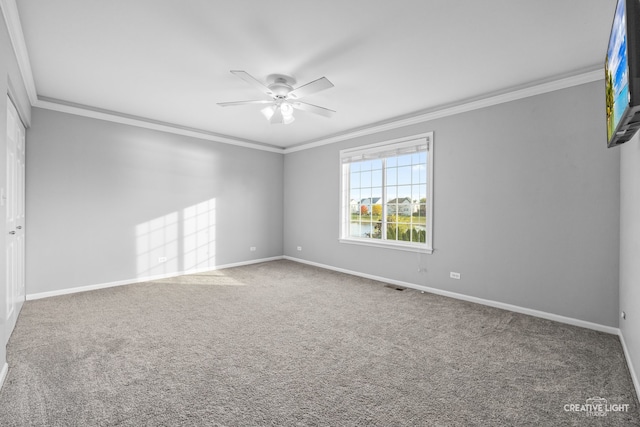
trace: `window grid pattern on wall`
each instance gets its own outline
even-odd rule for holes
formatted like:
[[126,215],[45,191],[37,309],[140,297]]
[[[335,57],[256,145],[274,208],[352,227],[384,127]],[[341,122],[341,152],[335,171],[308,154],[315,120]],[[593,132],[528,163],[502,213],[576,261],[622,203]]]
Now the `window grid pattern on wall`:
[[428,133],[420,136],[377,145],[341,151],[342,181],[341,240],[350,243],[393,245],[405,249],[413,249],[430,252],[432,239],[432,134]]

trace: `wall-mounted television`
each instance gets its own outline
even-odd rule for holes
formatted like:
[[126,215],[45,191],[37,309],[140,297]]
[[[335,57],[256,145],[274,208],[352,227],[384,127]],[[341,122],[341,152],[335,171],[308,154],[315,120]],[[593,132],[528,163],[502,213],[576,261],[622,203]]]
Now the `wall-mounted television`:
[[612,147],[624,143],[633,137],[640,127],[640,33],[640,7],[639,0],[618,0],[616,7],[607,50],[605,64],[606,121],[607,131],[607,146]]

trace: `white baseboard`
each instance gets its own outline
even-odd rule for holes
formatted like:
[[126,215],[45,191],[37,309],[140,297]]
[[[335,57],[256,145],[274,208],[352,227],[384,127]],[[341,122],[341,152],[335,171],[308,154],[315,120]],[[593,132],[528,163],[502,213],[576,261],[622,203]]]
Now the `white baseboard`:
[[278,256],[267,258],[246,261],[205,268],[188,270],[153,276],[149,276],[106,283],[83,286],[26,295],[26,300],[32,300],[94,290],[126,285],[174,277],[185,274],[195,274],[206,271],[210,271],[284,259],[344,273],[378,281],[423,291],[435,294],[524,314],[585,328],[621,336],[618,328],[608,326],[527,308],[452,292],[439,289],[369,274],[318,263],[288,256]]
[[57,296],[89,291],[132,284],[164,279],[187,274],[195,274],[205,272],[259,263],[283,259],[282,255],[277,257],[264,258],[210,267],[175,272],[159,275],[149,276],[98,284],[88,285],[45,292],[28,294],[26,296],[27,301]]
[[4,363],[4,364],[1,371],[0,372],[0,388],[1,390],[8,373],[8,363]]
[[626,344],[622,330],[620,330],[618,334],[622,345],[627,364],[632,380],[636,392],[636,396],[640,396],[640,384],[629,353]]
[[541,311],[471,296],[429,287],[359,272],[322,264],[284,255],[284,259],[311,265],[335,271],[409,288],[479,304],[546,319],[602,332],[619,335],[619,329],[617,328],[590,322]]

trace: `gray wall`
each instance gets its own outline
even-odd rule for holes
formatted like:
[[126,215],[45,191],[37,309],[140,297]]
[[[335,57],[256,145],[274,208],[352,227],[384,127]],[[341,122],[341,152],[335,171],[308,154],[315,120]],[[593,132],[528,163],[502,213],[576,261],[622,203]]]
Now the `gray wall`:
[[620,310],[626,312],[626,320],[620,320],[620,328],[631,359],[631,364],[636,374],[636,382],[640,363],[640,207],[640,134],[636,134],[632,139],[617,149],[620,153],[621,159],[621,186],[620,263]]
[[[27,135],[27,295],[84,286],[134,280],[196,269],[201,269],[282,255],[283,247],[283,155],[192,138],[42,109],[33,108],[33,124]],[[167,263],[158,263],[158,257],[167,257]],[[252,245],[257,251],[249,252]]]
[[[326,146],[282,155],[210,142],[35,108],[32,128],[28,130],[27,193],[27,292],[31,294],[178,272],[193,266],[185,256],[189,232],[188,217],[195,207],[204,208],[208,235],[213,243],[205,262],[213,266],[284,255],[336,267],[525,307],[614,327],[618,325],[618,308],[627,312],[627,320],[620,323],[634,366],[640,366],[640,325],[638,311],[640,270],[638,266],[640,230],[640,141],[638,136],[619,149],[606,150],[602,111],[602,84],[597,82]],[[435,131],[435,177],[434,254],[428,255],[338,243],[339,150],[427,131]],[[170,258],[167,264],[154,264],[158,247]],[[4,52],[0,70],[10,74],[5,63],[10,53]],[[459,282],[448,278],[450,270],[463,274]],[[141,232],[153,235],[142,240],[154,247],[141,247]],[[0,175],[5,164],[4,149],[0,148]],[[167,230],[168,238],[159,238],[158,230]],[[0,258],[0,274],[4,274],[4,259]],[[0,345],[0,362],[4,362],[4,348]],[[1,36],[0,49],[9,45]]]
[[[431,287],[614,327],[618,325],[618,282],[620,157],[617,151],[606,149],[602,82],[595,82],[444,118],[404,128],[285,155],[285,231],[284,247],[285,255],[344,269]],[[434,254],[428,255],[338,243],[339,187],[338,150],[427,131],[434,131],[435,150],[434,207]],[[450,271],[461,272],[461,280],[448,279]],[[426,267],[426,274],[417,271]]]
[[[9,37],[4,19],[0,23],[0,93],[6,94],[10,89],[23,120],[28,123],[31,119],[31,112],[29,100],[20,74],[15,56]],[[6,155],[6,124],[7,108],[6,95],[0,99],[0,137],[0,175],[2,188],[6,189],[7,164]],[[5,343],[8,338],[4,319],[6,319],[6,256],[2,255],[0,259],[0,276],[2,285],[0,287],[0,343]],[[0,345],[0,370],[4,366],[6,359],[6,350],[4,345]],[[0,224],[6,224],[6,210],[3,206],[0,210]],[[5,233],[1,233],[0,244],[2,248],[6,248]],[[3,225],[3,230],[7,231]]]

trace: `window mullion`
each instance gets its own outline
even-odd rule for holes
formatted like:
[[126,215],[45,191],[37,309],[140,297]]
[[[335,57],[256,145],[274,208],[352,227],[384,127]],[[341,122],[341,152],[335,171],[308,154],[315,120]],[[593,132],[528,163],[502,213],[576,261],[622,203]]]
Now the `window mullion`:
[[346,215],[344,211],[341,215],[342,219],[342,237],[351,236],[351,196],[350,185],[351,165],[343,165],[342,174],[343,172],[343,195],[342,200],[343,206],[346,206]]
[[381,230],[381,239],[385,242],[387,239],[387,202],[386,204],[387,198],[387,190],[386,167],[386,158],[382,158],[382,207]]

